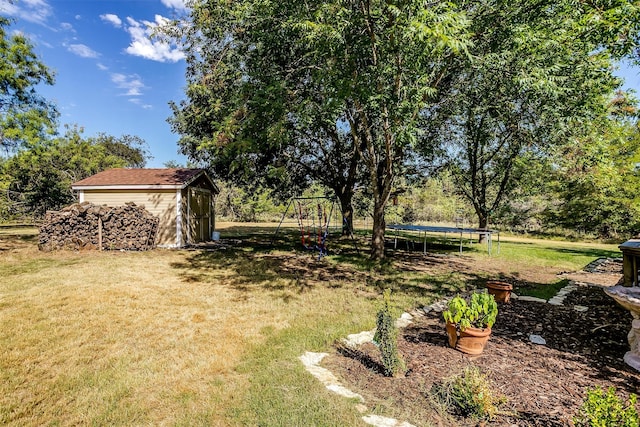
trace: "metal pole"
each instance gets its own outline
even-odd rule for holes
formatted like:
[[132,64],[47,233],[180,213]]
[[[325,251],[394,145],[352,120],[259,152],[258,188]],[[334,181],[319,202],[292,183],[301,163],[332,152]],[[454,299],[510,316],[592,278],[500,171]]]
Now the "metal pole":
[[270,243],[270,247],[272,247],[275,241],[276,236],[279,231],[289,209],[294,199],[290,199],[290,200],[281,219],[275,232]]
[[427,236],[426,230],[424,233],[423,254],[426,255]]

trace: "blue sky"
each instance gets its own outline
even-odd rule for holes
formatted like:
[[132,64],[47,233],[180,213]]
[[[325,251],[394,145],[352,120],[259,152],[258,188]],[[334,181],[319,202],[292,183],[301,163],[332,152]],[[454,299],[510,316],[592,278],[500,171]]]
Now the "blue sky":
[[[186,158],[178,154],[177,135],[172,134],[166,120],[171,114],[168,102],[182,100],[186,83],[184,74],[186,65],[182,53],[176,47],[148,40],[149,28],[160,25],[163,21],[186,13],[183,0],[13,0],[0,0],[0,15],[15,17],[16,23],[10,27],[10,31],[19,31],[30,37],[40,59],[56,73],[56,84],[52,87],[43,87],[40,91],[45,97],[56,103],[61,114],[60,124],[77,124],[85,129],[85,136],[92,136],[102,132],[118,137],[124,134],[136,135],[147,141],[153,158],[148,162],[147,167],[162,167],[165,162],[174,160],[185,164]],[[640,96],[640,68],[623,66],[618,73],[625,78],[627,88],[634,88]]]
[[185,13],[183,0],[16,0],[12,3],[6,0],[0,0],[0,14],[13,17],[16,21],[8,30],[21,32],[30,38],[40,59],[56,73],[56,85],[40,88],[39,92],[58,106],[61,124],[77,124],[85,129],[84,136],[92,136],[102,132],[118,137],[124,134],[137,135],[146,141],[154,158],[147,162],[147,167],[162,167],[165,162],[172,160],[185,164],[186,158],[178,154],[177,135],[171,133],[167,118],[172,114],[167,102],[182,100],[186,83],[184,74],[186,65],[181,52],[173,46],[148,40],[149,28]]

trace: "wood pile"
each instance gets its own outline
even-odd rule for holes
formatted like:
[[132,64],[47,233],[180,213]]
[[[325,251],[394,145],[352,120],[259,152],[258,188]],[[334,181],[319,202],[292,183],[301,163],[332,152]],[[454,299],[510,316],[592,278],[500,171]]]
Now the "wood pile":
[[138,206],[134,203],[130,202],[123,206],[111,207],[84,202],[74,204],[59,211],[48,211],[40,228],[39,237],[39,249],[45,251],[49,251],[61,249],[78,250],[146,250],[154,248],[158,228],[159,218],[153,215],[142,206]]

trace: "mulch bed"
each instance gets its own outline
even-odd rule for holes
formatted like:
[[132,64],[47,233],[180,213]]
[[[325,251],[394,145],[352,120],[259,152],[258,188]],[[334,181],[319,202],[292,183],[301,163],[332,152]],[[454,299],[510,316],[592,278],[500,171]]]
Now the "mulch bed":
[[[416,317],[414,323],[399,332],[399,350],[409,369],[404,378],[383,377],[378,350],[371,342],[354,349],[338,347],[336,353],[323,362],[348,388],[362,394],[370,407],[379,405],[392,410],[395,416],[416,425],[467,426],[484,425],[484,422],[457,417],[437,411],[429,397],[433,385],[471,365],[477,366],[491,381],[496,392],[505,396],[508,401],[500,408],[504,412],[486,424],[500,426],[567,426],[578,412],[588,388],[614,386],[621,398],[640,391],[640,373],[625,364],[622,358],[629,348],[627,336],[632,318],[628,311],[621,308],[600,287],[582,286],[567,296],[563,306],[515,300],[500,305],[498,318],[491,338],[483,354],[475,357],[469,357],[449,347],[441,314],[432,312],[422,317]],[[530,334],[541,335],[546,341],[546,345],[533,344],[529,339]],[[576,305],[589,307],[585,313],[574,309]]]

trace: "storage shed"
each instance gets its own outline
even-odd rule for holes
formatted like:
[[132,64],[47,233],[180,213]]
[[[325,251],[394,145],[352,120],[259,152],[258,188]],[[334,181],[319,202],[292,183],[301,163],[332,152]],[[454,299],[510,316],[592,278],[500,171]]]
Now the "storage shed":
[[152,169],[127,169],[122,168],[106,170],[72,184],[72,189],[78,193],[79,202],[90,202],[98,205],[121,206],[130,201],[138,205],[144,205],[147,210],[160,219],[156,243],[159,247],[179,247],[210,240],[215,226],[214,197],[219,191],[204,169],[178,168]]

